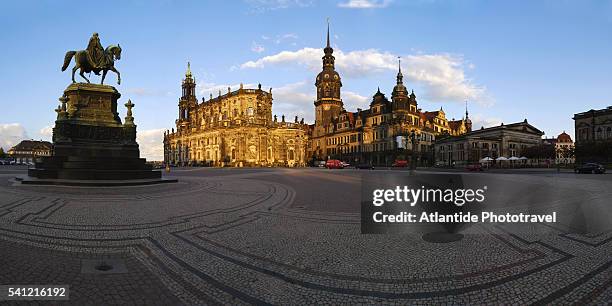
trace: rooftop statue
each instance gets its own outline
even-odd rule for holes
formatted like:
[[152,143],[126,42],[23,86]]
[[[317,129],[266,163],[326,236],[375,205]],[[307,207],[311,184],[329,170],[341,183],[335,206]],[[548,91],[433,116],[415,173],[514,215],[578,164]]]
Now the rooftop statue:
[[105,50],[101,45],[98,33],[93,33],[86,50],[73,51],[69,51],[66,53],[64,63],[61,70],[64,71],[68,68],[73,57],[74,57],[75,65],[72,69],[72,82],[76,83],[74,76],[76,71],[80,69],[80,76],[88,82],[86,83],[90,83],[89,79],[83,74],[93,72],[98,75],[102,72],[101,85],[104,82],[106,75],[109,70],[115,72],[118,77],[118,83],[119,85],[121,80],[119,71],[114,66],[114,61],[121,59],[121,48],[119,44],[115,45],[109,45]]

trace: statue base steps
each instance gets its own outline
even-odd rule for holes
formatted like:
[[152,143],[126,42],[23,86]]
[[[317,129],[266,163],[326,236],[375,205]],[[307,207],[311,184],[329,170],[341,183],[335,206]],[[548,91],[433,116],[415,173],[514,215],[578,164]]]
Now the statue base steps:
[[88,187],[109,187],[132,186],[138,186],[169,183],[177,183],[178,179],[171,178],[137,179],[121,180],[94,180],[88,179],[84,180],[66,179],[41,179],[28,176],[23,176],[19,177],[16,177],[16,181],[24,185],[56,186],[65,186]]
[[[117,114],[117,101],[121,95],[113,86],[76,83],[69,85],[60,101],[65,104],[57,110],[58,115],[53,132],[53,156],[43,157],[37,160],[34,168],[28,170],[29,178],[19,180],[24,184],[91,186],[113,186],[173,182],[173,180],[162,180],[161,171],[154,171],[144,158],[140,158],[139,147],[136,141],[136,127],[133,123],[133,118],[128,116],[124,125]],[[84,181],[91,181],[90,185]]]

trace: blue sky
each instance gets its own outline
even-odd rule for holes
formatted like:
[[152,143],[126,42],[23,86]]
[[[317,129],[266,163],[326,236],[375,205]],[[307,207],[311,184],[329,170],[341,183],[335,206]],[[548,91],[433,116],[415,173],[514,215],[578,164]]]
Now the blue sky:
[[[565,130],[573,136],[573,113],[612,105],[612,1],[446,1],[426,0],[404,1],[369,1],[247,0],[243,1],[119,1],[87,2],[53,1],[8,1],[0,3],[0,84],[0,145],[6,148],[22,138],[49,139],[59,97],[70,82],[70,73],[59,71],[66,51],[84,49],[92,32],[99,32],[103,46],[119,43],[123,49],[123,57],[115,66],[122,72],[122,84],[117,87],[115,74],[109,74],[107,83],[116,86],[122,94],[121,105],[129,98],[137,105],[134,110],[143,156],[152,159],[161,158],[161,132],[174,126],[181,81],[189,60],[198,83],[198,98],[206,97],[230,86],[235,89],[241,83],[254,87],[260,82],[264,88],[273,87],[274,112],[293,118],[296,114],[311,122],[314,114],[314,78],[320,69],[327,17],[331,20],[332,44],[335,50],[337,68],[343,79],[342,95],[347,109],[366,106],[378,86],[389,96],[396,79],[397,56],[401,56],[406,86],[415,90],[419,104],[425,110],[444,109],[449,118],[462,118],[466,98],[476,127],[520,121],[526,118],[550,137]],[[123,118],[126,109],[119,107]]]

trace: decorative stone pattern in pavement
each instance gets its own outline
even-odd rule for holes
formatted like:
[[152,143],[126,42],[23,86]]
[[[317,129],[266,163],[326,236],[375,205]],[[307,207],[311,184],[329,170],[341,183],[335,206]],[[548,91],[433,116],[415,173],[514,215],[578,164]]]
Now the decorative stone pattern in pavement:
[[[370,303],[399,304],[544,304],[606,304],[612,300],[612,231],[578,234],[565,226],[540,224],[519,230],[510,225],[490,224],[467,227],[464,240],[447,244],[426,243],[418,235],[360,235],[359,202],[352,207],[327,207],[320,204],[319,197],[334,197],[327,192],[315,193],[317,186],[322,190],[358,188],[359,172],[330,173],[319,170],[291,170],[279,169],[219,175],[190,173],[180,177],[180,183],[154,186],[97,189],[17,186],[9,182],[12,174],[0,174],[0,264],[9,268],[0,277],[1,284],[70,284],[72,304],[108,304],[127,303],[152,305],[201,304],[347,304]],[[126,262],[127,273],[103,275],[79,273],[84,259],[119,258]],[[596,184],[584,184],[568,179],[554,182],[555,187],[585,190],[611,196],[611,191]],[[505,176],[510,180],[543,186],[549,183],[546,178],[533,176]],[[569,209],[564,201],[548,203],[563,211]],[[306,197],[300,189],[310,183]],[[567,204],[578,200],[568,195]]]
[[[159,279],[137,259],[128,253],[98,254],[90,254],[74,252],[56,251],[0,239],[0,248],[2,252],[0,259],[0,265],[2,269],[0,276],[0,283],[18,285],[32,284],[44,285],[55,284],[70,285],[70,299],[72,303],[84,305],[95,301],[99,305],[136,304],[143,305],[173,305],[182,302]],[[81,259],[91,259],[102,262],[107,258],[121,258],[129,268],[129,273],[100,275],[86,274],[81,273]]]

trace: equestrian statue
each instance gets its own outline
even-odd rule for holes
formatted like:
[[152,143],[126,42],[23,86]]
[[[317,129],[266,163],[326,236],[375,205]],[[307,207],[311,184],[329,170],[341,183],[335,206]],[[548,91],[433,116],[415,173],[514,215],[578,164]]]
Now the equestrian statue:
[[86,50],[74,51],[69,51],[66,53],[64,63],[61,70],[65,71],[70,64],[72,58],[74,57],[75,65],[72,69],[72,82],[76,84],[75,77],[75,72],[80,69],[80,76],[90,83],[89,79],[83,74],[93,72],[98,75],[102,72],[101,84],[103,84],[107,73],[109,70],[115,72],[118,77],[117,83],[120,84],[121,78],[119,71],[114,66],[114,61],[121,59],[121,48],[119,44],[115,45],[109,45],[105,50],[101,44],[97,33],[93,33]]

